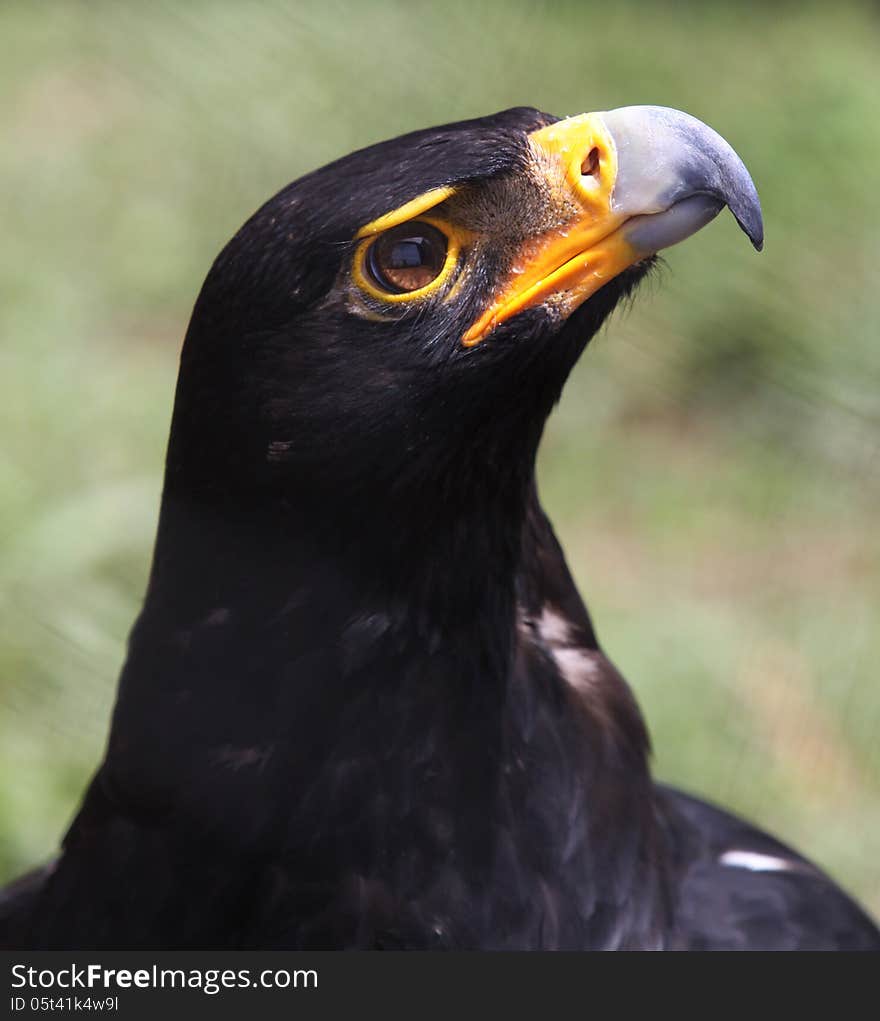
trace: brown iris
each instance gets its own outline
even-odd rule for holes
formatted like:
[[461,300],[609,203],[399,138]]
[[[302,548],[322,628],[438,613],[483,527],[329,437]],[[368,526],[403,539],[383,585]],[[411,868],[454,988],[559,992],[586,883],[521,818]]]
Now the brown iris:
[[423,221],[411,221],[390,229],[380,236],[371,244],[366,257],[366,269],[373,283],[391,294],[403,294],[418,290],[430,284],[440,273],[445,263],[447,251],[447,239],[440,230]]

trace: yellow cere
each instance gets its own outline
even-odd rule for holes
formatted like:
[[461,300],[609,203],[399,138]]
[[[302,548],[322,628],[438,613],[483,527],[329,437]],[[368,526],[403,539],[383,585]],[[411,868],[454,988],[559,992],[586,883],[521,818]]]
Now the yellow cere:
[[555,297],[568,314],[611,279],[637,260],[637,255],[621,235],[615,233],[627,218],[613,209],[612,196],[617,174],[617,150],[600,113],[589,113],[566,119],[534,131],[529,138],[537,167],[549,184],[551,202],[559,212],[560,224],[527,240],[515,260],[510,274],[483,313],[461,337],[465,347],[480,343],[496,326],[520,312]]

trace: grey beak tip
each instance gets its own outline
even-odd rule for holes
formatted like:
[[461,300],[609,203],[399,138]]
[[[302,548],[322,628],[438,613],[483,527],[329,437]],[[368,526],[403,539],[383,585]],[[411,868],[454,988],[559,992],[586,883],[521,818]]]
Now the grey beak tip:
[[757,222],[753,231],[749,236],[756,251],[761,252],[764,246],[764,231],[762,218],[759,206],[757,218]]
[[753,208],[748,211],[749,215],[741,217],[735,213],[735,216],[739,225],[751,242],[755,250],[759,252],[763,250],[764,242],[764,236],[763,223],[759,205],[756,210]]
[[762,251],[764,242],[764,231],[761,204],[755,187],[745,167],[737,156],[733,170],[734,184],[730,195],[725,196],[729,206],[739,226],[748,237],[756,251]]

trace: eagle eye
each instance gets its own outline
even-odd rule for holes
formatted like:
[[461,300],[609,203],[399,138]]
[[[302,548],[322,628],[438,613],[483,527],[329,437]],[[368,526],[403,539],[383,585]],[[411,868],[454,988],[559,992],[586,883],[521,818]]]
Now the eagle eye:
[[379,236],[370,244],[365,256],[365,268],[372,283],[389,294],[399,295],[421,290],[426,287],[440,275],[446,263],[448,244],[447,238],[439,229],[424,221],[411,221],[392,228]]
[[388,305],[416,303],[439,294],[451,295],[455,289],[454,283],[462,266],[462,257],[474,240],[472,233],[465,228],[434,216],[421,216],[390,225],[382,231],[374,230],[374,224],[368,225],[369,233],[363,232],[354,239],[361,241],[355,250],[351,267],[352,279],[359,289],[373,299]]

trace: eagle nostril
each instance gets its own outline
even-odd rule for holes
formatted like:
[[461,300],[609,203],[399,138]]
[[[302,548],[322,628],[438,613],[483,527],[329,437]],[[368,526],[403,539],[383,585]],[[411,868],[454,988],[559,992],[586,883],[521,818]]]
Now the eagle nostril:
[[581,175],[585,177],[589,176],[598,182],[600,174],[600,155],[598,147],[593,147],[586,156],[581,165]]

